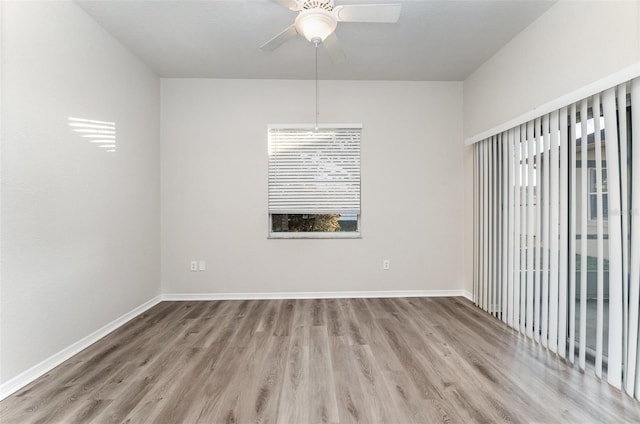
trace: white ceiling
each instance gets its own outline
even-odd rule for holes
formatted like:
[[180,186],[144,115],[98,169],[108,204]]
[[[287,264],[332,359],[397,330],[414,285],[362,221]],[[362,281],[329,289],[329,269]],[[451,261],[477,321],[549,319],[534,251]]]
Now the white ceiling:
[[[314,79],[314,46],[299,35],[272,52],[263,52],[259,47],[293,22],[297,14],[268,0],[207,0],[203,1],[135,0],[75,0],[84,10],[162,77],[256,78],[275,79]],[[551,6],[554,1],[490,0],[459,1],[403,0],[336,0],[335,4],[378,3],[402,3],[402,10],[398,24],[339,23],[336,33],[347,56],[343,63],[332,64],[323,49],[319,51],[319,79],[396,80],[463,80],[479,66]]]

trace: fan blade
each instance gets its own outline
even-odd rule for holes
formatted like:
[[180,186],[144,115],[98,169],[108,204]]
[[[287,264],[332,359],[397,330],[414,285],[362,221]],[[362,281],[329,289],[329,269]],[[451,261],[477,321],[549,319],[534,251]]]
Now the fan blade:
[[300,7],[296,1],[297,0],[271,0],[272,2],[277,4],[283,7],[293,11],[299,11]]
[[280,33],[274,37],[262,46],[261,45],[261,49],[265,51],[270,51],[274,50],[288,40],[294,37],[298,34],[295,25],[291,25]]
[[330,58],[333,63],[336,64],[343,62],[345,59],[345,54],[340,45],[338,38],[334,32],[327,37],[322,43]]
[[383,23],[394,23],[398,21],[401,9],[401,4],[365,4],[361,5],[344,5],[334,7],[333,11],[339,21],[344,22],[360,22]]

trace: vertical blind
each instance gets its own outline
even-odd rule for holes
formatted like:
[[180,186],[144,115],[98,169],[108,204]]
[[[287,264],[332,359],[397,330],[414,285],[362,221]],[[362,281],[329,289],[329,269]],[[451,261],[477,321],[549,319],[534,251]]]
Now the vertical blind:
[[268,206],[270,214],[320,214],[327,213],[360,214],[360,148],[361,126],[351,125],[345,127],[313,128],[268,127],[269,166],[268,191]]
[[477,305],[534,341],[584,370],[589,362],[599,377],[640,400],[640,349],[638,333],[640,296],[640,77],[478,142],[474,147],[474,299]]

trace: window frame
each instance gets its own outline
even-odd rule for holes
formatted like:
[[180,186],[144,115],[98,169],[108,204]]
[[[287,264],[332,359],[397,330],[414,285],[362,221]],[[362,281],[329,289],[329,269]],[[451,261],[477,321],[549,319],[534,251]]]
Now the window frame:
[[[588,167],[587,187],[588,201],[588,219],[593,222],[597,222],[597,212],[592,205],[592,199],[597,197],[598,192],[597,181],[597,167]],[[603,206],[603,222],[608,222],[608,191],[605,179],[605,174],[607,174],[607,168],[603,166],[601,169],[602,174],[603,186],[601,191]],[[595,191],[591,191],[592,186],[595,186]]]
[[[360,205],[360,211],[356,214],[356,231],[316,232],[300,232],[288,231],[276,232],[272,231],[273,227],[273,222],[272,215],[276,214],[269,210],[269,193],[267,189],[267,239],[358,239],[362,238],[362,217],[361,213],[362,197],[362,184],[360,179],[359,189]],[[355,129],[360,130],[359,150],[360,162],[360,176],[361,174],[361,162],[362,148],[361,141],[363,124],[350,123],[345,124],[320,124],[316,126],[315,124],[271,124],[267,125],[267,160],[269,164],[269,133],[273,129],[295,130],[334,129]],[[267,177],[267,185],[269,185],[270,179],[269,174]],[[267,173],[269,173],[269,165],[267,167]],[[341,213],[337,211],[328,213]],[[310,211],[310,215],[316,214]]]

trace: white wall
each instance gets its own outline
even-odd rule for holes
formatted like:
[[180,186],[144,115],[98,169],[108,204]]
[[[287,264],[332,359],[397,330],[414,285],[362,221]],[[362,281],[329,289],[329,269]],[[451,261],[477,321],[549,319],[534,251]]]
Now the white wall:
[[610,75],[640,61],[640,0],[628,1],[559,1],[479,68],[464,81],[464,134],[465,138],[481,133],[530,111],[535,108]]
[[[164,293],[245,293],[398,290],[463,290],[463,276],[460,257],[463,248],[463,203],[462,86],[461,82],[386,82],[320,81],[320,121],[327,123],[362,123],[362,240],[267,240],[267,124],[312,122],[314,118],[314,81],[255,80],[161,79],[162,257],[162,287]],[[208,269],[204,272],[189,272],[190,259],[207,260]],[[391,270],[382,271],[382,259],[391,259]]]
[[[157,295],[159,290],[159,79],[92,20],[72,2],[22,2],[2,1],[2,183],[1,216],[2,220],[1,283],[1,381],[5,382]],[[117,151],[109,154],[84,140],[68,126],[68,116],[116,122]]]

